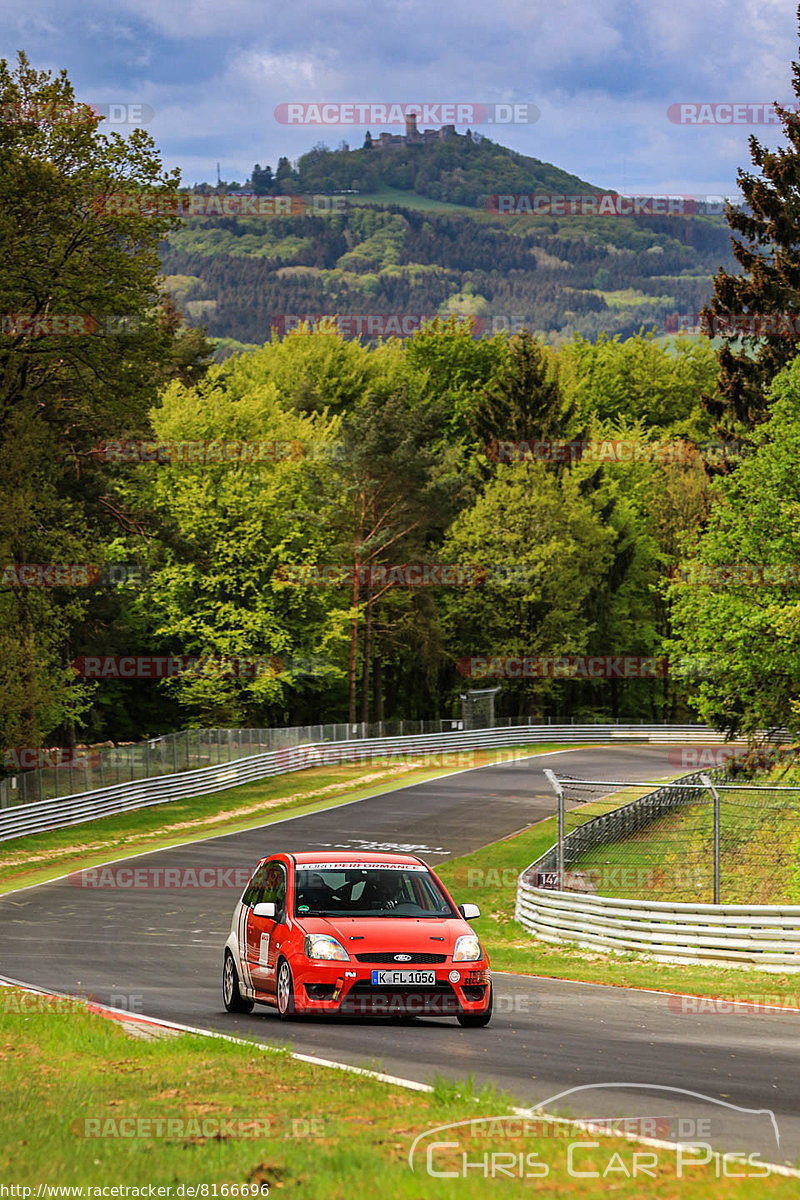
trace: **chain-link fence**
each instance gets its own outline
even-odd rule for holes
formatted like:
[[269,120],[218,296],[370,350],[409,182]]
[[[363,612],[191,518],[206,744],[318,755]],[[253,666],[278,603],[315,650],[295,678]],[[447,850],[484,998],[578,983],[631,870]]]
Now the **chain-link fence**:
[[[213,766],[263,752],[322,741],[336,741],[367,736],[394,736],[413,731],[438,732],[460,727],[459,721],[410,722],[399,721],[381,723],[384,734],[378,733],[379,725],[326,724],[281,728],[199,729],[186,730],[136,743],[79,748],[69,752],[51,766],[11,773],[0,782],[0,808],[55,798],[148,778],[154,778],[203,767]],[[40,761],[59,758],[59,752],[52,754],[40,751]]]
[[[610,718],[562,721],[527,716],[496,718],[488,708],[484,714],[474,714],[467,725],[463,717],[416,721],[407,719],[365,723],[331,723],[279,728],[191,729],[153,738],[141,743],[94,746],[68,751],[12,751],[5,756],[5,778],[0,779],[0,809],[57,798],[142,779],[155,778],[201,767],[214,766],[254,754],[306,744],[456,732],[468,728],[504,728],[554,726],[562,731],[567,726],[597,726],[606,728],[621,724]],[[14,761],[48,763],[43,767],[17,770],[8,765]],[[678,727],[687,733],[702,734],[704,727],[687,725]],[[623,725],[627,731],[638,722],[625,721]],[[638,721],[652,730],[657,723]],[[672,728],[666,721],[662,723],[665,731]]]
[[800,904],[800,787],[765,783],[743,783],[719,770],[682,777],[681,781],[661,785],[577,779],[548,772],[560,801],[559,840],[551,859],[539,873],[539,885],[572,891],[638,900],[736,904]]

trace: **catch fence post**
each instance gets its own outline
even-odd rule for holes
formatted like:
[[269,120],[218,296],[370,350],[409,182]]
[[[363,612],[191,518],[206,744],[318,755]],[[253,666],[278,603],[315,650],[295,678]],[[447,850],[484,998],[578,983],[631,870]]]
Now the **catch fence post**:
[[544,774],[556,794],[558,806],[557,825],[557,869],[559,890],[563,890],[564,880],[564,792],[554,772],[550,769],[544,769]]
[[701,774],[700,778],[703,785],[711,792],[713,799],[713,904],[720,904],[720,795],[707,774]]

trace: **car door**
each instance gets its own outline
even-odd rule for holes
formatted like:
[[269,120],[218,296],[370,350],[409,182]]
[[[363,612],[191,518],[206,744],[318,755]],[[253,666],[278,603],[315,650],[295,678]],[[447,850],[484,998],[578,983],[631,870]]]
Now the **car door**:
[[[245,950],[248,970],[254,987],[259,991],[274,994],[276,989],[275,976],[276,972],[277,952],[286,934],[286,911],[287,879],[286,866],[281,860],[273,859],[264,862],[258,872],[257,889],[248,890],[247,897],[249,901],[246,922]],[[275,918],[257,915],[255,911],[256,906],[263,903],[275,904]]]

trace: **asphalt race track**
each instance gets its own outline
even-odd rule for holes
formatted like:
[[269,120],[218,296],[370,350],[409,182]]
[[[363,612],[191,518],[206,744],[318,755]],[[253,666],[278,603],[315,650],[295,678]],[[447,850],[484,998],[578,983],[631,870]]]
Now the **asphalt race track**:
[[[278,1043],[344,1063],[372,1066],[404,1078],[430,1083],[436,1075],[493,1082],[523,1103],[540,1103],[576,1117],[661,1118],[653,1133],[668,1140],[705,1141],[736,1152],[758,1151],[768,1162],[800,1161],[800,1014],[686,1012],[683,1001],[673,996],[511,975],[495,975],[495,1015],[488,1029],[469,1030],[447,1020],[384,1021],[372,1020],[280,1022],[273,1011],[258,1007],[250,1017],[225,1014],[219,993],[222,950],[241,886],[225,882],[236,870],[248,873],[259,856],[280,849],[412,850],[435,865],[526,827],[554,811],[554,797],[541,772],[547,766],[579,776],[621,779],[655,779],[675,772],[666,747],[631,745],[564,752],[463,772],[317,813],[127,860],[135,868],[212,870],[219,887],[85,887],[64,879],[0,897],[0,973],[5,978],[63,992],[94,995],[105,1003],[177,1022]],[[595,1086],[554,1101],[569,1088]],[[481,900],[477,890],[456,900]]]

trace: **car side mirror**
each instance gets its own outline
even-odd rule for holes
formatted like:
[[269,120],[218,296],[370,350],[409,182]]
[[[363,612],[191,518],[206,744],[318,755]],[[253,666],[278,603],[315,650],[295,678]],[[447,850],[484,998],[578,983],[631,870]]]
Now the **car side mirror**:
[[467,903],[458,905],[458,910],[465,920],[472,920],[480,917],[480,909],[476,904],[470,903]]
[[273,902],[262,902],[255,905],[253,909],[253,915],[257,917],[275,919],[277,914],[276,904]]

